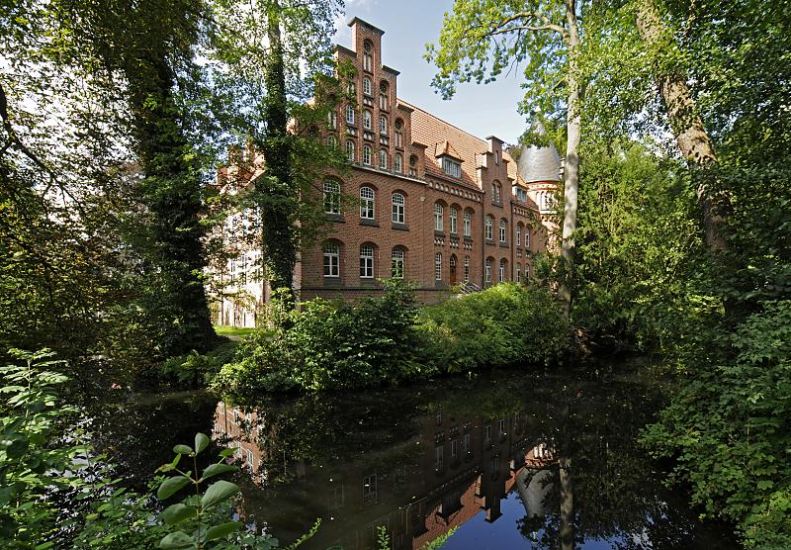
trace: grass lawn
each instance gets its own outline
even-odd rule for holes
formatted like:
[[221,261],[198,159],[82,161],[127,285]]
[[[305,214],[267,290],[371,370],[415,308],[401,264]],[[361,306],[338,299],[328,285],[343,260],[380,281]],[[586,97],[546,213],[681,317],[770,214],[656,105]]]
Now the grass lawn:
[[231,339],[239,339],[249,335],[256,329],[252,328],[242,328],[230,326],[221,326],[215,325],[214,328],[218,335],[227,337]]

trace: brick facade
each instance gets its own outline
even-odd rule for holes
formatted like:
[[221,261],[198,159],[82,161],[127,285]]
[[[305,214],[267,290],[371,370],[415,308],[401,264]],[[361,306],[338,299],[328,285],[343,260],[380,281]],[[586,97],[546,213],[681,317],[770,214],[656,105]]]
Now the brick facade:
[[[337,62],[350,64],[357,70],[352,82],[357,102],[339,105],[334,124],[329,124],[323,139],[334,139],[342,150],[349,152],[352,167],[342,178],[330,177],[316,187],[323,190],[326,182],[337,184],[343,196],[358,198],[365,187],[366,208],[344,201],[339,213],[327,213],[331,223],[325,239],[302,250],[294,281],[300,299],[340,297],[346,299],[377,293],[381,285],[376,280],[393,276],[393,257],[403,257],[403,277],[417,285],[417,297],[426,303],[443,299],[456,284],[480,289],[503,280],[523,280],[531,270],[533,254],[546,249],[550,233],[556,226],[551,209],[537,207],[538,192],[557,190],[559,181],[529,182],[519,176],[516,165],[496,136],[480,139],[397,97],[399,72],[382,63],[382,31],[355,17],[351,22],[353,49],[336,46]],[[251,326],[250,306],[226,299],[220,306],[220,323]],[[269,295],[261,282],[246,283],[259,304]],[[394,212],[394,195],[403,197],[403,222]],[[338,274],[333,266],[337,249]]]

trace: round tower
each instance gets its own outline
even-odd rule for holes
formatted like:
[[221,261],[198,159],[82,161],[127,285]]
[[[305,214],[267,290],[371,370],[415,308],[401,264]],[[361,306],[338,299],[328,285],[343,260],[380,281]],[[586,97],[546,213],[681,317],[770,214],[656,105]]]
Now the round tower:
[[556,197],[561,187],[562,175],[562,161],[555,147],[551,144],[547,146],[529,146],[523,145],[518,162],[518,174],[525,183],[528,189],[528,196],[534,201],[538,208],[542,225],[546,228],[548,238],[547,247],[549,251],[558,252],[559,213],[557,211]]

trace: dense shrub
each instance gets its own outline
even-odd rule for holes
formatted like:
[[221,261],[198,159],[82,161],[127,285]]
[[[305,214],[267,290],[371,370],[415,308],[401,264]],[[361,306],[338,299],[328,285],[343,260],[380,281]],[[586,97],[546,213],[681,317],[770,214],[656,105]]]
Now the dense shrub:
[[219,371],[223,365],[233,360],[237,346],[237,342],[229,341],[206,353],[202,354],[194,350],[188,354],[169,358],[156,368],[155,376],[159,382],[182,388],[187,387],[201,387],[207,385]]
[[661,416],[660,421],[645,431],[643,440],[657,457],[674,459],[673,479],[690,484],[694,503],[703,507],[708,515],[733,521],[739,525],[749,546],[764,548],[791,548],[791,466],[788,460],[791,438],[787,423],[791,415],[791,300],[765,304],[764,310],[749,317],[729,338],[734,354],[730,361],[713,367],[705,366],[695,371]]
[[269,316],[273,319],[268,328],[260,330],[240,348],[237,362],[224,366],[215,380],[216,386],[234,393],[248,393],[261,391],[344,389],[386,384],[443,373],[523,362],[547,364],[558,360],[569,348],[569,326],[559,306],[548,292],[512,284],[504,284],[473,295],[447,301],[442,304],[418,310],[411,290],[402,282],[388,281],[383,297],[364,299],[356,303],[331,302],[319,299],[303,303],[301,310]]

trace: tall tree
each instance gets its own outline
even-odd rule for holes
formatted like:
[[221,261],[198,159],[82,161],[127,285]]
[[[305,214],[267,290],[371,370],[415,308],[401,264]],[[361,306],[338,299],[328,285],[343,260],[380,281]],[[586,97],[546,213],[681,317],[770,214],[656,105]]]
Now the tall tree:
[[[474,81],[478,83],[492,81],[505,70],[527,60],[524,74],[526,93],[521,108],[524,113],[542,113],[557,117],[565,115],[567,132],[564,172],[564,211],[562,229],[562,254],[568,269],[572,268],[574,259],[579,175],[579,148],[581,137],[581,117],[580,102],[584,83],[580,64],[581,42],[577,0],[532,0],[528,1],[458,0],[450,13],[446,14],[437,47],[429,44],[427,58],[439,68],[433,84],[446,99],[454,95],[456,83]],[[562,285],[561,295],[570,305],[571,297],[568,285]]]

